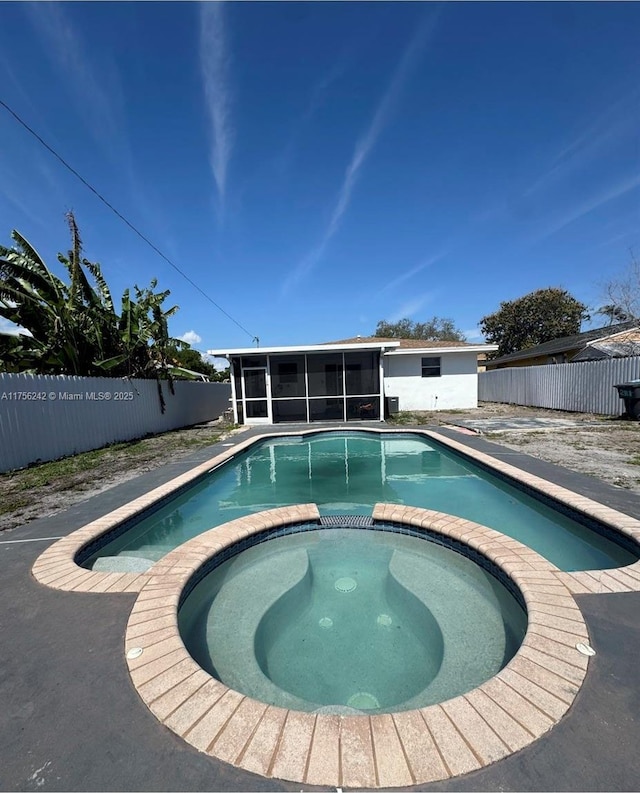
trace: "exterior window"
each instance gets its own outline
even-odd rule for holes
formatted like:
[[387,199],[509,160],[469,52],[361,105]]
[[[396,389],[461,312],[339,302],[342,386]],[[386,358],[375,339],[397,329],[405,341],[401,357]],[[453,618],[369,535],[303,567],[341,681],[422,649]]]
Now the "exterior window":
[[441,357],[422,357],[422,377],[441,377]]

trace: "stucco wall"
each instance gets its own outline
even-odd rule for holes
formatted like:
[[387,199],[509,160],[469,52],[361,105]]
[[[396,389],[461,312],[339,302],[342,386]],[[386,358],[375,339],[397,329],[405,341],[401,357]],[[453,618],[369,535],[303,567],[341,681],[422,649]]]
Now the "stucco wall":
[[[421,377],[423,354],[388,355],[384,357],[385,396],[399,396],[399,407],[400,411],[415,410],[437,410],[471,408],[477,407],[477,352],[469,353],[458,352],[454,353],[440,353],[441,363],[441,377]],[[431,357],[436,357],[434,352]]]

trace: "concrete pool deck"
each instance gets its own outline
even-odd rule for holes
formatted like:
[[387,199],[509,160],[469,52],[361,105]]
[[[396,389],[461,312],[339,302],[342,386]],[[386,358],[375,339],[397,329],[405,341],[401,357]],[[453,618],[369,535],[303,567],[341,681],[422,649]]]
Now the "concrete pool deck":
[[[4,605],[0,618],[2,641],[0,735],[2,742],[0,781],[1,789],[102,790],[300,790],[300,784],[253,775],[198,753],[160,724],[144,705],[132,686],[123,652],[125,626],[136,597],[135,593],[105,594],[62,592],[43,587],[30,576],[30,567],[52,538],[64,536],[223,451],[218,445],[108,491],[70,510],[1,535]],[[481,770],[414,789],[489,790],[502,788],[528,790],[637,790],[640,764],[635,748],[640,744],[637,659],[640,648],[639,593],[576,595],[597,655],[590,660],[586,679],[570,709],[559,724],[528,747]],[[446,436],[628,514],[640,519],[640,500],[633,495],[473,437],[442,431]],[[243,434],[243,439],[283,428],[260,428]]]

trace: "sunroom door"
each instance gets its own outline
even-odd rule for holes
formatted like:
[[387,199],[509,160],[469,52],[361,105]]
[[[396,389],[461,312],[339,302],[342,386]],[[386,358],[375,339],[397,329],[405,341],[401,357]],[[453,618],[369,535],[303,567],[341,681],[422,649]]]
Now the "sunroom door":
[[243,391],[244,413],[245,423],[250,424],[266,424],[271,423],[271,418],[269,408],[269,401],[267,397],[267,367],[243,368]]

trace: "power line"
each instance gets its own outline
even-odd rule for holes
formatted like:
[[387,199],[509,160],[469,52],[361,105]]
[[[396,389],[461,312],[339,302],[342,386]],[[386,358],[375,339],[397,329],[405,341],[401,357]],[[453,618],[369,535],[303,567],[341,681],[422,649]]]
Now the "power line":
[[14,118],[22,126],[33,136],[66,168],[77,178],[121,220],[155,252],[174,269],[206,299],[255,341],[257,337],[248,330],[217,303],[153,243],[140,231],[84,178],[10,107],[0,98],[0,105],[6,109]]

